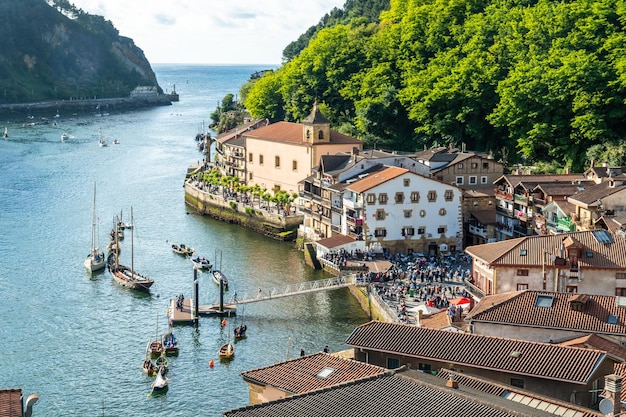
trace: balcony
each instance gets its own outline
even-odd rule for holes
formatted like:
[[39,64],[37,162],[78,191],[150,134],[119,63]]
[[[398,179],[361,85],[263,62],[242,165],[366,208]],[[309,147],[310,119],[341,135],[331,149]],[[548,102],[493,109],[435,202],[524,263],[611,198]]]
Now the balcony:
[[507,209],[503,207],[497,206],[496,207],[496,213],[502,214],[503,215],[507,217],[514,217],[513,209]]
[[508,193],[498,190],[496,190],[495,195],[495,197],[501,199],[511,201],[515,200],[512,193]]
[[556,226],[557,229],[562,230],[567,232],[574,231],[575,229],[575,225],[571,218],[569,217],[565,217],[557,219]]
[[520,235],[521,236],[530,236],[534,235],[534,231],[533,228],[527,227],[524,225],[520,224],[513,227],[514,233],[516,233]]
[[484,238],[487,238],[487,232],[486,228],[473,225],[470,224],[469,227],[469,232],[474,235],[480,236]]
[[348,199],[343,199],[343,206],[346,208],[356,210],[362,209],[363,206],[361,201],[358,201],[358,202]]
[[514,197],[514,202],[519,204],[528,205],[528,197],[523,196],[515,194]]

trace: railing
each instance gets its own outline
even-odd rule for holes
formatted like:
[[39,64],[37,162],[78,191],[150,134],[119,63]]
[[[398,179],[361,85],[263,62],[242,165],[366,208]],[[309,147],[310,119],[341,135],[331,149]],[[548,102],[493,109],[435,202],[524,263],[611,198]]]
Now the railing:
[[515,194],[514,196],[514,200],[516,203],[520,203],[526,205],[528,204],[528,197],[522,196]]
[[495,197],[498,198],[506,200],[513,201],[514,198],[512,193],[508,193],[501,191],[496,191],[495,193]]
[[496,207],[496,212],[499,213],[507,215],[508,217],[512,217],[513,215],[513,209],[507,209],[503,207],[497,206]]
[[472,234],[480,236],[484,238],[488,237],[487,236],[487,233],[486,228],[482,227],[475,226],[473,225],[469,225],[469,232]]

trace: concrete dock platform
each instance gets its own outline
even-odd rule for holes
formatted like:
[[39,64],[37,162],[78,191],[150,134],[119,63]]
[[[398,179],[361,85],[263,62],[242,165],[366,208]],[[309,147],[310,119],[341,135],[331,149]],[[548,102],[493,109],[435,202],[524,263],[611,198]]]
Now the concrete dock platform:
[[184,324],[196,324],[199,317],[216,316],[228,316],[232,317],[236,316],[236,305],[232,304],[224,304],[221,310],[219,305],[199,306],[198,309],[197,318],[194,315],[192,300],[194,299],[184,298],[182,302],[182,308],[180,309],[176,308],[176,299],[172,299],[170,302],[170,306],[168,309],[168,320],[171,325]]

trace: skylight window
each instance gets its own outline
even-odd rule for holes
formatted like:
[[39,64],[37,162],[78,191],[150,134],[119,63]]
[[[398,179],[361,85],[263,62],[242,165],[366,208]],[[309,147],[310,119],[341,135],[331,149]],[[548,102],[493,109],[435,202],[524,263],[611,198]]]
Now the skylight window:
[[527,250],[525,249],[520,249],[520,256],[526,256],[527,254]]
[[613,243],[613,239],[611,235],[608,231],[604,230],[595,230],[591,232],[593,233],[592,234],[596,240],[600,243],[604,244]]
[[613,315],[609,315],[607,321],[608,324],[617,324],[617,316]]
[[325,367],[315,376],[320,379],[325,379],[329,377],[335,370],[335,369],[329,367]]
[[551,308],[554,300],[554,297],[551,295],[538,295],[536,299],[535,305],[536,307],[547,308]]

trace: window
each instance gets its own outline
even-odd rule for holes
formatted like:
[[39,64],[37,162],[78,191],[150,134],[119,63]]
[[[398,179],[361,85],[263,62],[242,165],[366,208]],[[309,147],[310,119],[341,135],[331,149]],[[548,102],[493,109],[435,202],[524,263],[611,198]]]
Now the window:
[[617,324],[618,320],[617,316],[613,315],[609,315],[607,319],[607,323],[610,324]]
[[437,192],[432,190],[428,192],[428,201],[431,202],[435,202],[437,198]]
[[511,378],[510,383],[510,385],[515,387],[523,389],[524,387],[524,381],[523,379],[515,378]]
[[432,371],[431,364],[423,363],[418,363],[418,370],[427,373],[431,373]]
[[386,235],[386,229],[384,228],[376,228],[374,232],[374,236],[377,237],[385,237]]
[[616,296],[622,297],[626,297],[626,288],[621,288],[617,287],[615,292]]
[[253,163],[253,153],[249,153],[248,161],[251,163]]
[[464,177],[462,176],[457,176],[456,179],[456,184],[459,185],[463,185],[464,181]]
[[469,179],[469,183],[470,185],[474,185],[477,184],[477,177],[475,176],[470,176]]
[[405,236],[414,236],[415,234],[415,229],[412,227],[404,227],[402,230],[402,235]]
[[263,165],[264,161],[263,155],[259,155],[259,164],[262,165]]
[[569,285],[567,286],[566,287],[566,292],[569,293],[578,293],[578,287],[574,285]]
[[626,273],[616,273],[616,279],[626,279]]
[[404,210],[404,218],[411,218],[412,216],[412,210]]
[[474,162],[472,163],[471,164],[471,168],[473,169],[477,169],[478,167],[478,163]]
[[318,139],[322,140],[323,138],[324,140],[324,133],[321,129],[318,133]]
[[317,378],[322,379],[327,379],[335,370],[334,368],[328,367],[324,367],[316,376]]
[[418,227],[418,235],[424,235],[425,233],[425,227]]
[[368,194],[367,195],[366,200],[368,204],[375,204],[376,200],[376,195],[372,193]]
[[420,197],[419,192],[412,192],[410,198],[412,203],[419,203]]
[[441,216],[445,216],[447,213],[446,209],[445,208],[441,208],[439,211],[439,215]]
[[452,201],[454,196],[454,194],[452,190],[446,190],[444,194],[444,197],[445,201]]
[[527,269],[518,269],[517,272],[517,276],[528,276],[529,274],[529,270]]
[[483,161],[482,166],[484,170],[488,170],[489,168],[489,164],[488,162],[484,162]]
[[381,209],[378,209],[376,212],[376,220],[384,220],[385,218],[385,211]]
[[253,173],[251,172],[249,172],[248,180],[251,181],[253,180]]
[[444,234],[446,231],[446,227],[444,226],[440,226],[439,228],[438,226],[437,233],[441,234]]
[[459,170],[463,170],[464,166],[463,163],[458,163],[457,165],[457,169]]
[[425,217],[426,213],[425,210],[420,210],[420,214],[419,212],[420,217]]
[[488,182],[488,177],[486,176],[481,176],[481,184],[487,184]]
[[309,139],[311,135],[310,129],[307,129],[306,132],[306,138]]
[[403,180],[403,184],[406,188],[407,187],[410,185],[410,178],[406,178],[404,179]]
[[554,296],[550,295],[543,295],[539,294],[541,295],[537,295],[535,306],[538,307],[544,308],[548,308],[552,307]]
[[388,197],[386,193],[381,193],[379,196],[379,204],[387,204],[388,198]]
[[296,166],[298,165],[296,160],[293,160],[292,163],[292,169],[293,171],[297,171],[298,167]]
[[399,359],[395,358],[388,357],[387,360],[387,368],[390,369],[394,369],[399,368],[400,364]]
[[276,168],[280,168],[280,158],[279,156],[275,156],[275,166]]
[[517,286],[517,291],[527,290],[529,287],[529,285],[527,284],[522,284],[518,283]]
[[520,256],[527,256],[527,250],[525,249],[520,249]]
[[404,193],[400,192],[399,192],[395,194],[395,200],[396,204],[402,204],[404,201]]

